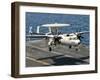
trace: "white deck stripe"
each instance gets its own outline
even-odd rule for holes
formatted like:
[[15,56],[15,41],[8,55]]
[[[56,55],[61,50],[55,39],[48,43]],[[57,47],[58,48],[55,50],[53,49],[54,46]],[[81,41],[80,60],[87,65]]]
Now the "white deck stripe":
[[46,65],[52,65],[46,62],[37,60],[33,58],[27,56],[26,58],[32,61],[34,61],[38,63],[40,63]]

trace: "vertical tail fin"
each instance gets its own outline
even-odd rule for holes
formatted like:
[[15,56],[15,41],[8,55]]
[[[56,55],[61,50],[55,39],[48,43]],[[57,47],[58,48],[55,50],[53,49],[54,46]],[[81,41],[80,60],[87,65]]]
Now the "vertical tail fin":
[[37,26],[37,33],[40,33],[39,28],[40,30],[40,26]]
[[49,27],[49,33],[51,33],[51,27]]
[[32,34],[32,26],[29,26],[29,34]]

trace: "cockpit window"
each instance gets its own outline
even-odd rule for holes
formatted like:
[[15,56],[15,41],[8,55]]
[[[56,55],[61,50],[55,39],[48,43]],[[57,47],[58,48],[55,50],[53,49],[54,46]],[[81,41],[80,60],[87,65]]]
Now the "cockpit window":
[[68,34],[65,36],[73,36],[73,34]]
[[77,37],[73,37],[75,38],[70,38],[70,40],[77,40]]
[[66,36],[70,36],[68,33]]

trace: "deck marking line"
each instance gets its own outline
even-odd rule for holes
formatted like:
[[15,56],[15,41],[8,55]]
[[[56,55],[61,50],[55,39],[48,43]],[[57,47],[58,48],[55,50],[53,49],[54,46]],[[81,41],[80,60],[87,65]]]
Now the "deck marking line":
[[32,61],[33,61],[46,65],[52,65],[48,63],[43,61],[40,61],[30,57],[25,57],[28,59]]

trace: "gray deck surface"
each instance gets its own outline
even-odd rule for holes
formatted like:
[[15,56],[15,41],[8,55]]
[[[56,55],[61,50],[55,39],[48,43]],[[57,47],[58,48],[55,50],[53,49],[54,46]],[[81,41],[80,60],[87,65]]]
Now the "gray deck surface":
[[65,65],[78,65],[85,64],[83,65],[89,64],[89,48],[86,46],[82,44],[80,44],[79,49],[80,50],[76,51],[75,47],[72,47],[70,50],[68,46],[61,45],[57,45],[56,47],[54,46],[52,51],[51,52],[49,51],[48,50],[47,42],[43,39],[41,40],[27,41],[26,44],[26,67],[30,67],[43,66],[50,66]]

